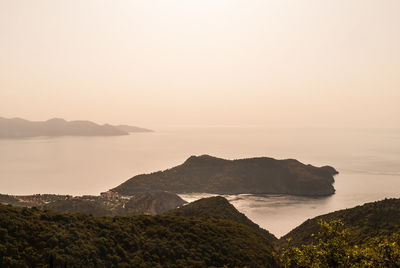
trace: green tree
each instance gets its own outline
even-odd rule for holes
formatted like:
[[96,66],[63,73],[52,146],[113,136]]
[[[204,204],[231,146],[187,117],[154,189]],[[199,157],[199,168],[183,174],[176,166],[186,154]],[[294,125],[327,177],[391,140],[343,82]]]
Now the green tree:
[[400,235],[396,233],[389,237],[375,237],[368,242],[362,245],[350,245],[349,240],[349,233],[348,229],[344,228],[344,223],[340,220],[335,220],[328,222],[322,220],[318,222],[320,230],[316,235],[311,235],[314,239],[313,243],[308,245],[303,245],[296,247],[291,245],[291,238],[288,239],[288,244],[284,250],[280,253],[280,261],[284,267],[383,267],[400,267]]

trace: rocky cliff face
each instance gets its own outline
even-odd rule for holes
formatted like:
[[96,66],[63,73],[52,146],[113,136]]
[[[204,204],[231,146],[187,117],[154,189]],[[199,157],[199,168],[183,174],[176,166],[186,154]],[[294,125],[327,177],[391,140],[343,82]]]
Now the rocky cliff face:
[[318,168],[311,165],[305,165],[294,159],[280,160],[265,157],[233,160],[227,160],[206,155],[200,156],[193,156],[186,160],[182,165],[163,171],[135,176],[112,190],[123,195],[131,195],[152,190],[159,190],[177,193],[200,192],[223,194],[238,194],[242,193],[261,194],[282,194],[305,195],[328,195],[333,194],[335,190],[332,184],[334,182],[333,173],[337,171],[331,167]]

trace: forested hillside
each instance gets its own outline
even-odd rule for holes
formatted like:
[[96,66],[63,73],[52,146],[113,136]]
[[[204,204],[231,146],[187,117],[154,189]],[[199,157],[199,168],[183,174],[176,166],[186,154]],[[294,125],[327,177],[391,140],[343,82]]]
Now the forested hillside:
[[322,167],[317,167],[310,165],[306,165],[294,159],[277,160],[272,158],[263,157],[233,160],[228,160],[206,155],[199,156],[191,156],[182,164],[173,168],[149,174],[144,174],[135,176],[111,190],[120,194],[130,196],[143,192],[158,190],[167,191],[175,193],[184,193],[197,192],[223,194],[241,194],[245,193],[260,194],[270,193],[271,194],[283,194],[306,195],[316,196],[323,195],[332,195],[335,191],[333,184],[334,180],[333,176],[338,173],[333,167],[326,166]]
[[314,241],[310,234],[315,234],[318,232],[319,228],[318,222],[322,220],[326,222],[334,220],[341,220],[346,228],[350,231],[349,238],[350,243],[355,244],[362,244],[375,237],[387,236],[400,231],[400,199],[385,199],[385,200],[368,203],[353,208],[336,211],[331,213],[319,216],[308,220],[290,232],[281,239],[282,244],[285,240],[290,237],[293,245],[308,244]]
[[257,231],[268,238],[271,243],[275,243],[277,239],[274,235],[263,229],[249,219],[242,213],[240,213],[226,198],[219,196],[214,197],[205,198],[198,200],[176,209],[167,212],[167,215],[181,216],[188,217],[203,217],[208,218],[210,217],[226,219],[241,223],[248,226]]
[[71,214],[49,211],[0,205],[0,267],[47,267],[51,263],[56,267],[114,267],[221,267],[225,265],[229,267],[272,267],[276,265],[271,246],[268,240],[250,227],[230,220],[211,218],[191,218],[172,216],[97,217],[83,214]]

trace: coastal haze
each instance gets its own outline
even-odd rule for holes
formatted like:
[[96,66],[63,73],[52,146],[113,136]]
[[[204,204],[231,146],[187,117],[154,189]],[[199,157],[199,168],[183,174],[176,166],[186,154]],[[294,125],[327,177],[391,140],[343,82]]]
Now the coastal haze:
[[196,0],[180,1],[116,1],[100,0],[78,1],[24,1],[2,0],[0,6],[0,116],[8,118],[19,117],[31,120],[42,121],[55,117],[71,120],[88,120],[103,124],[130,124],[156,129],[160,126],[185,125],[251,125],[297,127],[399,127],[400,71],[400,2],[396,0],[376,1],[371,0],[329,1],[314,0],[305,2],[290,0],[274,1]]
[[400,267],[400,35],[400,0],[151,0],[0,0],[0,267]]
[[[393,197],[400,198],[400,130],[396,129],[265,128],[259,127],[213,127],[179,128],[161,128],[151,133],[135,133],[128,136],[104,137],[78,137],[36,138],[13,140],[0,140],[0,168],[2,193],[19,194],[53,193],[79,195],[91,194],[96,195],[103,191],[113,188],[135,175],[162,170],[181,164],[190,156],[207,154],[228,159],[235,159],[262,156],[267,156],[279,159],[294,158],[304,163],[317,166],[330,165],[336,168],[340,173],[335,176],[335,195],[317,198],[280,195],[236,195],[226,196],[238,209],[252,220],[278,237],[285,234],[308,218],[340,209],[348,208],[368,202]],[[180,195],[188,202],[210,195],[199,193]]]
[[[82,212],[77,204],[108,205],[110,209],[99,215],[111,215],[130,222],[142,222],[141,218],[125,218],[120,215],[160,214],[185,203],[212,196],[219,192],[147,192],[128,197],[111,190],[135,176],[170,169],[198,156],[206,155],[230,160],[260,157],[295,160],[318,167],[331,166],[340,173],[333,178],[329,173],[328,191],[303,193],[280,188],[273,194],[256,194],[243,187],[257,171],[246,165],[238,176],[236,166],[227,166],[225,175],[217,168],[207,179],[214,182],[221,178],[223,189],[231,181],[241,186],[224,196],[235,208],[221,197],[206,199],[188,205],[191,213],[200,207],[209,218],[227,208],[238,218],[248,220],[235,209],[277,237],[283,236],[309,218],[387,198],[400,198],[400,0],[279,1],[199,0],[144,1],[76,0],[64,1],[46,0],[30,1],[1,0],[0,5],[0,193],[4,204],[13,199],[17,204],[36,206],[32,199],[37,199],[47,206],[27,210],[0,205],[0,222],[10,235],[22,218],[9,221],[8,214],[52,215],[45,208]],[[266,173],[259,173],[253,189],[268,189],[267,180],[284,181],[283,174],[294,175],[287,180],[310,190],[316,184],[312,177],[310,187],[304,187],[309,175],[302,164],[279,169],[258,163]],[[225,243],[223,232],[205,227],[210,233],[206,240],[210,251],[223,248],[213,242]],[[95,218],[100,226],[92,241],[96,246],[104,225],[113,218]],[[30,247],[41,243],[30,243],[20,240],[20,251],[31,257]],[[177,217],[167,226],[192,226],[191,221]],[[162,188],[173,175],[174,170],[161,179],[152,177]],[[193,173],[197,183],[204,181],[198,169],[186,169]],[[29,222],[34,228],[48,216],[38,216]],[[398,209],[398,200],[385,200],[382,204]],[[53,261],[53,244],[50,251],[38,249],[46,257]],[[57,258],[68,254],[62,242]],[[390,221],[380,221],[380,209],[378,204],[375,216],[383,225]],[[11,195],[29,195],[34,194],[51,195],[19,198]],[[22,257],[8,240],[10,252]],[[143,179],[146,191],[155,187]],[[184,244],[204,249],[187,239]],[[205,219],[204,226],[219,227]],[[225,262],[211,263],[207,266],[224,266]],[[197,253],[198,261],[205,259],[204,253]],[[81,251],[71,239],[68,244]],[[216,210],[208,215],[207,205]],[[85,260],[87,256],[75,255],[76,259]],[[163,245],[169,250],[171,240]],[[275,174],[263,180],[264,174]],[[61,228],[61,223],[48,226]],[[242,229],[231,225],[234,232]],[[26,230],[25,235],[37,234]],[[240,238],[249,236],[238,232]],[[308,167],[318,173],[320,169]],[[52,203],[46,199],[61,201]]]

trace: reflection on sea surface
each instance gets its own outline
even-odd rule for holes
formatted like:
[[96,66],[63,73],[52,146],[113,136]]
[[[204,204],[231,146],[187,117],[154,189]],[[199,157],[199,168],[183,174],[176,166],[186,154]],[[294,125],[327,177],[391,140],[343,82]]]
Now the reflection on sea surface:
[[[166,169],[183,163],[189,156],[205,154],[231,159],[265,156],[281,159],[294,158],[304,163],[318,166],[330,165],[336,168],[340,173],[335,179],[336,194],[329,197],[318,198],[278,195],[255,196],[249,195],[227,196],[231,203],[255,222],[278,236],[283,235],[308,218],[340,209],[348,208],[387,197],[400,197],[400,129],[341,129],[295,128],[239,127],[204,127],[156,129],[155,133],[138,133],[127,136],[107,137],[79,137],[40,138],[12,140],[0,140],[0,193],[19,194],[53,193],[79,195],[96,194],[114,187],[135,175]],[[195,200],[203,195],[185,195],[186,200]]]
[[[234,195],[224,195],[237,209],[263,228],[266,229],[278,237],[284,235],[307,219],[323,214],[342,209],[349,208],[368,202],[379,200],[386,198],[400,198],[400,176],[382,176],[346,173],[337,176],[335,184],[336,192],[334,195],[325,197],[313,197],[282,195],[252,195],[248,194]],[[210,197],[210,194],[195,193],[179,195],[184,199],[189,202],[205,197]]]

